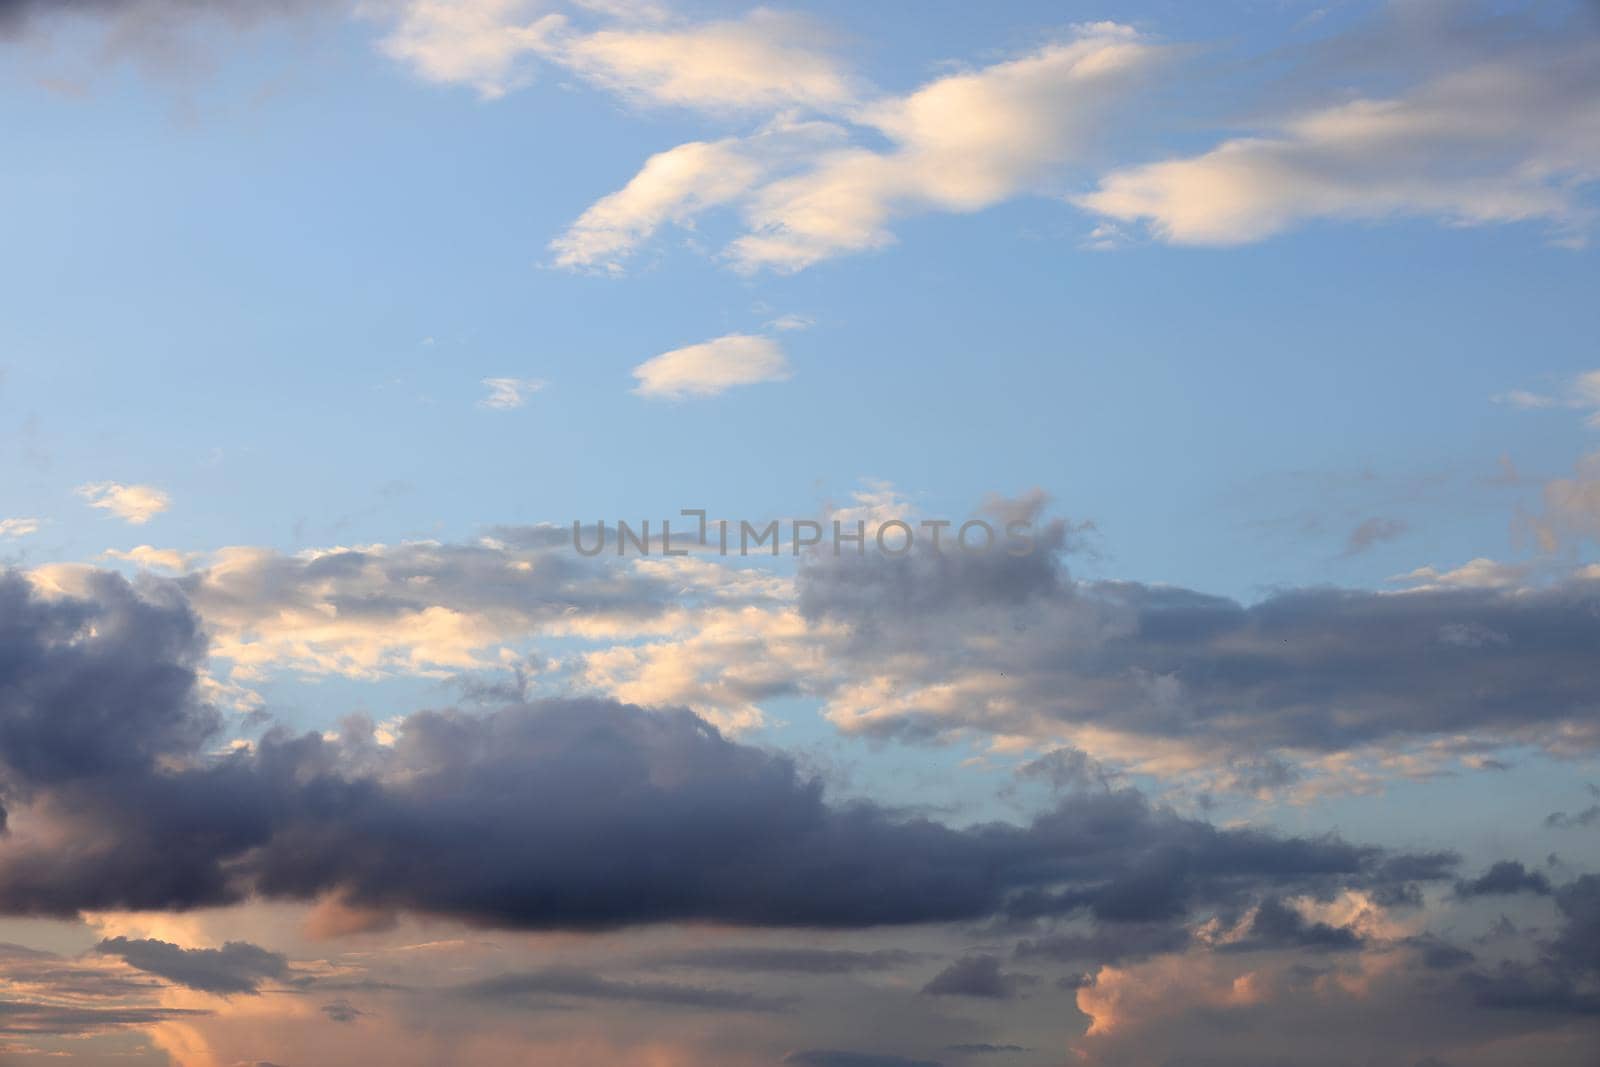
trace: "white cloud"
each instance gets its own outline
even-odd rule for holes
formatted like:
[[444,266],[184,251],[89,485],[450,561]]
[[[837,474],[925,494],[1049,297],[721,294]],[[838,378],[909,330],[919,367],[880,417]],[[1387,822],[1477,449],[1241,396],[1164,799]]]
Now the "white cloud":
[[41,525],[39,520],[31,518],[7,518],[0,520],[0,537],[9,538],[16,538],[30,535],[37,532]]
[[734,242],[729,254],[740,269],[798,270],[831,256],[881,247],[894,240],[888,225],[895,217],[927,211],[975,212],[1040,185],[1082,154],[1114,105],[1125,99],[1162,52],[1123,26],[1098,24],[1079,28],[1077,39],[1047,47],[1026,57],[939,79],[905,97],[882,100],[857,112],[859,122],[893,144],[888,151],[855,146],[822,155],[808,171],[761,189],[749,211],[750,233]]
[[604,89],[636,102],[727,112],[839,106],[854,97],[854,83],[825,52],[826,38],[805,18],[758,9],[738,19],[693,23],[672,19],[664,10],[650,5],[579,3],[580,14],[608,20],[599,29],[578,24],[552,0],[406,0],[397,4],[367,3],[365,13],[393,21],[379,48],[429,81],[470,86],[490,100],[529,83],[536,60],[555,64]]
[[479,401],[479,406],[493,410],[512,410],[524,406],[531,395],[545,388],[549,384],[544,380],[500,377],[482,379],[481,384],[489,390],[489,395]]
[[1526,410],[1561,408],[1588,411],[1587,425],[1594,428],[1600,428],[1600,370],[1591,370],[1580,374],[1571,379],[1559,395],[1550,395],[1521,390],[1514,390],[1491,397],[1495,402]]
[[188,571],[195,561],[203,557],[203,553],[156,548],[150,545],[141,545],[129,550],[108,550],[102,554],[102,558],[130,562],[147,569],[160,569],[180,573]]
[[546,12],[545,0],[407,0],[402,5],[365,4],[362,11],[379,16],[399,11],[393,30],[380,42],[380,49],[394,59],[410,66],[421,78],[438,83],[468,85],[490,100],[527,83],[531,76],[523,62],[527,56],[547,46],[551,36],[565,24],[560,16]]
[[737,20],[710,22],[680,27],[629,27],[568,35],[559,40],[550,57],[601,87],[642,102],[682,106],[711,111],[764,111],[797,106],[825,109],[844,105],[856,95],[853,82],[822,49],[826,42],[809,21],[792,15],[758,9]]
[[806,315],[790,313],[780,316],[767,324],[768,328],[780,331],[801,331],[809,329],[815,325],[815,319]]
[[680,399],[690,396],[713,396],[736,386],[786,380],[790,375],[790,368],[781,347],[772,339],[755,335],[731,334],[716,339],[666,352],[636,367],[632,373],[639,383],[634,391],[639,395],[653,398]]
[[652,156],[628,184],[589,207],[565,234],[550,243],[557,265],[568,268],[598,268],[614,273],[620,272],[622,260],[666,222],[683,224],[700,211],[729,202],[747,192],[760,178],[765,167],[742,150],[737,138],[713,142],[689,142]]
[[559,266],[620,269],[620,261],[666,221],[686,225],[706,209],[741,204],[749,231],[730,245],[727,255],[740,270],[798,270],[832,256],[879,247],[894,240],[888,225],[896,218],[925,211],[971,212],[1045,184],[1084,152],[1116,103],[1124,99],[1163,52],[1124,27],[1099,24],[1077,29],[1077,36],[1018,59],[940,78],[905,97],[885,97],[864,105],[841,103],[833,114],[850,122],[858,135],[888,147],[850,143],[851,131],[831,121],[778,119],[753,137],[689,143],[654,156],[628,185],[593,205],[553,247]]
[[1092,212],[1121,221],[1145,221],[1156,236],[1176,244],[1229,245],[1261,240],[1311,220],[1421,216],[1465,225],[1539,220],[1553,225],[1562,241],[1576,243],[1590,217],[1575,188],[1600,174],[1600,51],[1592,44],[1553,46],[1467,67],[1438,78],[1405,95],[1384,99],[1359,99],[1311,112],[1257,136],[1231,139],[1200,155],[1115,170],[1075,203]]
[[93,507],[108,511],[132,525],[143,525],[170,507],[170,498],[164,491],[145,485],[126,486],[115,482],[85,484],[75,491]]

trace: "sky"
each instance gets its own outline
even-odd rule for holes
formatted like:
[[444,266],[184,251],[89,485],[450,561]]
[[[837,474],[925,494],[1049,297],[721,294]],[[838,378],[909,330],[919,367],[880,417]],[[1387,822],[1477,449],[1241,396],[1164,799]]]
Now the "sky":
[[1600,339],[1600,6],[1481,0],[787,4],[621,0],[0,0],[0,918],[0,1064],[314,1067],[567,1064],[601,1067],[1500,1067],[1589,1067],[1600,1057]]

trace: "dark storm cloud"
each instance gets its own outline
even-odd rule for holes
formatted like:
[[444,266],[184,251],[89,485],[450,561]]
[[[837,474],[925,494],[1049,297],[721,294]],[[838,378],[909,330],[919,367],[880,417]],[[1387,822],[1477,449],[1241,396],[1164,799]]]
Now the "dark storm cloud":
[[1019,995],[1026,986],[1037,983],[1038,979],[1034,976],[1005,972],[998,957],[991,955],[976,955],[957,960],[923,986],[922,993],[934,996],[960,996],[993,999],[1010,999]]
[[1456,895],[1463,898],[1524,893],[1547,896],[1552,893],[1551,884],[1545,875],[1536,871],[1529,871],[1518,861],[1501,861],[1492,865],[1490,869],[1476,879],[1458,882],[1455,889]]
[[112,780],[148,772],[159,759],[191,754],[221,724],[217,713],[194,698],[195,671],[206,650],[198,621],[181,598],[164,589],[143,597],[118,577],[104,572],[91,575],[84,598],[47,600],[36,597],[25,580],[13,573],[0,574],[0,780],[12,794],[27,795],[32,789],[92,780]]
[[160,940],[135,940],[120,937],[101,941],[96,951],[119,957],[130,966],[198,991],[220,994],[256,994],[264,981],[284,979],[288,974],[287,957],[245,942],[229,942],[217,949],[186,949]]
[[419,712],[401,721],[393,746],[378,745],[369,722],[352,718],[337,739],[272,731],[250,750],[203,756],[203,737],[216,718],[192,693],[199,647],[194,618],[168,584],[139,593],[121,579],[96,574],[82,597],[38,598],[14,577],[0,582],[0,737],[6,738],[0,784],[27,832],[0,838],[0,910],[64,916],[83,909],[175,909],[236,902],[251,895],[304,900],[335,892],[355,908],[428,913],[517,928],[591,928],[687,920],[782,926],[852,927],[980,919],[1004,913],[1063,916],[1083,911],[1106,923],[1176,918],[1200,906],[1238,906],[1265,893],[1324,892],[1351,885],[1376,889],[1449,870],[1448,859],[1385,852],[1332,837],[1292,838],[1250,829],[1222,829],[1174,814],[1127,788],[1071,796],[1027,825],[993,823],[959,829],[865,802],[835,803],[789,758],[729,740],[687,710],[646,711],[600,700],[551,700],[474,716],[451,710]]
[[1504,961],[1494,971],[1467,973],[1462,980],[1481,1006],[1494,1009],[1589,1016],[1600,1016],[1600,875],[1589,874],[1555,889],[1552,894],[1561,920],[1555,935],[1543,944],[1540,958],[1533,962]]
[[1600,747],[1600,674],[1592,669],[1593,648],[1600,647],[1600,581],[1578,578],[1540,589],[1434,588],[1388,593],[1333,589],[1280,591],[1253,605],[1184,589],[1125,582],[1070,582],[1058,552],[1013,559],[1000,554],[912,553],[906,557],[821,555],[807,562],[799,576],[800,604],[808,618],[849,627],[840,655],[845,671],[895,695],[891,707],[854,703],[830,712],[850,732],[929,739],[970,729],[1025,736],[1058,733],[1062,722],[1188,742],[1218,758],[1269,771],[1277,749],[1338,753],[1358,746],[1446,736],[1529,741],[1573,752]]

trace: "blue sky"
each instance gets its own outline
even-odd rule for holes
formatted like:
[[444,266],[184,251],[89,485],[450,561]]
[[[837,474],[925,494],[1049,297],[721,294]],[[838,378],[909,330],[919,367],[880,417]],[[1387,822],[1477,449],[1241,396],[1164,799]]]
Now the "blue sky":
[[[975,1062],[1004,1045],[1012,1063],[1329,1063],[1296,1043],[1306,1025],[1352,1032],[1376,1064],[1590,1063],[1600,975],[1559,946],[1593,937],[1600,738],[1592,657],[1600,533],[1600,273],[1593,248],[1600,163],[1600,22],[1591,3],[1467,2],[665,5],[623,0],[231,1],[204,15],[172,0],[85,5],[0,0],[0,607],[0,778],[0,968],[32,1030],[0,1028],[0,1061],[142,1056],[177,1067],[354,1062],[381,1044],[398,1064],[550,1062],[907,1067]],[[552,538],[574,522],[676,518],[684,507],[737,518],[955,519],[1000,507],[1061,538],[1023,563],[978,557],[584,560]],[[821,819],[822,850],[871,885],[906,886],[850,850],[868,838],[933,880],[906,897],[961,898],[940,876],[998,819],[1030,858],[978,900],[927,913],[818,886],[796,912],[784,888],[810,876],[738,853],[741,825],[690,826],[700,807]],[[517,847],[458,829],[470,815],[562,857],[567,834],[471,787],[528,780],[588,838],[704,857],[705,870],[616,865],[606,885],[498,863]],[[756,967],[741,987],[657,987],[667,950],[795,948],[837,948],[845,984],[803,989]],[[123,827],[156,787],[235,813],[291,780],[235,851],[163,812]],[[204,862],[161,896],[96,851],[110,830]],[[1130,827],[1099,868],[1032,883],[1079,825]],[[660,787],[657,812],[553,793],[603,750],[595,780]],[[378,884],[400,841],[474,882]],[[393,806],[325,818],[340,864],[293,815],[327,794]],[[77,733],[95,699],[46,706],[62,678],[107,689],[116,718]],[[95,790],[44,773],[35,752],[67,742]],[[52,988],[24,944],[107,995]],[[1445,943],[1477,954],[1442,978],[1416,954]],[[1248,1014],[1237,1039],[1208,1030],[1209,1011]],[[1258,831],[1284,850],[1236,871]],[[311,990],[280,1018],[256,994]],[[635,1032],[618,1013],[642,1002],[663,1013]],[[1105,893],[1151,904],[1150,914],[1120,918]],[[50,852],[85,859],[29,882]],[[746,877],[747,899],[694,895]],[[580,922],[572,886],[605,903]],[[546,1027],[532,1008],[581,1008]]]

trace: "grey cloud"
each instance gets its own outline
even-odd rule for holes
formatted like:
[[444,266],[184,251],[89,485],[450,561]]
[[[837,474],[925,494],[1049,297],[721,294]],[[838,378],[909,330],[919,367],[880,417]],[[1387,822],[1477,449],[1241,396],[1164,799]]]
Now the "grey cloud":
[[966,729],[1032,737],[1057,733],[1061,722],[1182,741],[1220,760],[1269,769],[1282,750],[1329,752],[1445,736],[1561,745],[1563,751],[1589,751],[1600,745],[1592,711],[1600,700],[1600,679],[1591,668],[1592,649],[1600,642],[1600,582],[1578,578],[1536,590],[1439,589],[1384,593],[1331,589],[1288,590],[1251,605],[1190,590],[1125,582],[1070,582],[1059,555],[1020,561],[948,554],[936,562],[868,556],[812,559],[800,572],[800,601],[809,618],[849,627],[839,655],[849,677],[878,679],[894,700],[888,706],[848,689],[829,706],[830,718],[849,732],[932,740]]
[[1398,519],[1375,517],[1364,521],[1354,528],[1348,536],[1343,554],[1346,558],[1361,554],[1381,543],[1393,540],[1404,534],[1408,528],[1406,523]]
[[[165,584],[142,597],[120,579],[96,575],[84,597],[39,601],[16,578],[1,582],[0,691],[22,694],[0,704],[4,795],[30,823],[30,834],[0,839],[0,911],[67,916],[81,909],[172,909],[231,903],[253,896],[309,900],[336,891],[353,907],[423,912],[508,928],[590,928],[698,919],[748,925],[842,927],[971,920],[1014,911],[1063,916],[1082,910],[1108,923],[1179,916],[1195,906],[1238,903],[1260,893],[1385,887],[1449,863],[1323,838],[1292,838],[1250,829],[1220,829],[1156,806],[1131,789],[1072,796],[1025,825],[994,823],[958,829],[865,802],[835,803],[790,758],[733,742],[686,710],[647,711],[599,700],[549,700],[472,716],[455,710],[418,712],[400,722],[393,746],[378,745],[369,722],[352,718],[337,739],[270,731],[250,750],[205,757],[198,742],[213,718],[193,700],[194,618]],[[128,739],[112,750],[100,734]]]
[[1005,972],[998,957],[991,955],[976,955],[957,960],[923,986],[922,991],[925,995],[942,996],[961,996],[994,999],[1009,999],[1018,995],[1024,987],[1038,982],[1034,976]]
[[326,1017],[335,1022],[344,1023],[354,1022],[357,1018],[369,1014],[359,1009],[346,1000],[341,999],[321,1005],[320,1010]]
[[0,1001],[0,1034],[25,1034],[74,1036],[92,1034],[114,1029],[148,1026],[167,1021],[208,1014],[199,1010],[146,1007],[111,1007],[99,1008],[77,1007],[21,1001]]
[[1268,898],[1258,905],[1245,938],[1224,946],[1227,951],[1248,951],[1265,949],[1304,948],[1322,951],[1340,951],[1358,949],[1362,943],[1360,936],[1350,929],[1309,920],[1278,898]]
[[134,940],[119,937],[100,941],[97,952],[119,957],[133,967],[195,990],[219,994],[256,994],[264,981],[288,977],[287,957],[245,942],[229,942],[216,949],[186,949],[160,940]]
[[331,9],[347,6],[334,0],[0,0],[0,39],[18,36],[45,22],[64,17],[82,18],[89,17],[113,19],[122,23],[162,25],[173,20],[221,16],[237,21],[250,22],[323,6]]
[[1555,935],[1543,944],[1541,956],[1535,961],[1505,960],[1494,971],[1467,973],[1461,980],[1482,1007],[1501,1010],[1600,1017],[1600,896],[1600,876],[1591,873],[1552,891],[1561,920]]
[[1464,898],[1525,893],[1547,896],[1553,892],[1550,882],[1545,875],[1536,871],[1529,871],[1518,861],[1500,861],[1492,865],[1490,869],[1476,879],[1458,882],[1455,891],[1457,896]]
[[780,1010],[786,1006],[786,1001],[741,991],[732,991],[669,983],[613,980],[575,969],[552,968],[541,971],[505,974],[473,983],[458,990],[459,995],[476,1000],[570,999],[627,1002],[637,1004],[717,1010],[766,1012]]
[[6,981],[48,990],[52,996],[76,999],[103,999],[147,996],[160,990],[161,984],[150,979],[109,972],[105,969],[86,966],[53,953],[0,942],[0,977]]
[[1115,964],[1184,951],[1192,941],[1189,931],[1182,926],[1155,923],[1119,924],[1113,928],[1100,927],[1088,932],[1059,932],[1018,942],[1014,954],[1020,959],[1046,959],[1068,963]]
[[943,1067],[936,1061],[913,1059],[892,1055],[875,1053],[820,1049],[791,1052],[782,1062],[800,1067]]
[[729,948],[696,950],[662,956],[649,961],[656,967],[712,970],[755,973],[832,975],[890,970],[914,962],[919,958],[916,954],[899,950],[859,951],[799,948]]

